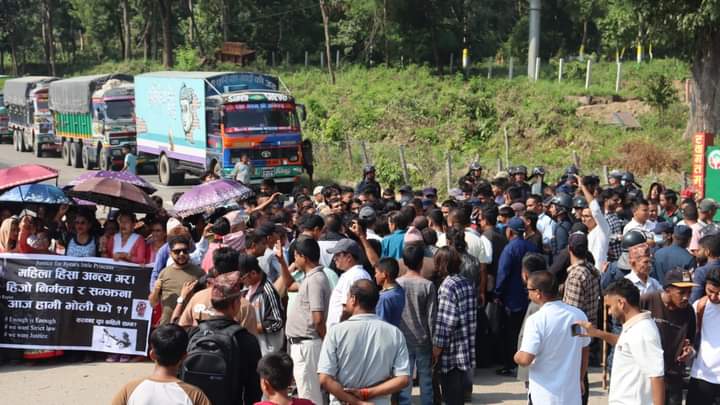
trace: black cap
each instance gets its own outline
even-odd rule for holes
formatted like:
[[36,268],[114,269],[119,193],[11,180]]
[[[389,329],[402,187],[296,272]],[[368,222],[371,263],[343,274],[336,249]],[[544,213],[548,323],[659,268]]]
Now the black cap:
[[400,193],[412,193],[413,191],[411,186],[408,185],[404,185],[400,187],[399,190]]

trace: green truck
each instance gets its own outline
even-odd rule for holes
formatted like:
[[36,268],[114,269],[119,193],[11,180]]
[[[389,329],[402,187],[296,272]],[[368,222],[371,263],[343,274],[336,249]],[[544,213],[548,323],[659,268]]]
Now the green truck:
[[[134,152],[136,139],[134,111],[134,88],[132,76],[120,74],[106,74],[70,78],[51,82],[49,90],[49,106],[53,115],[56,137],[62,146],[62,157],[66,164],[78,168],[83,167],[88,170],[98,166],[104,170],[120,169],[123,165],[122,145],[129,145]],[[138,160],[138,166],[143,163]]]
[[55,77],[41,76],[28,76],[19,78],[9,79],[4,82],[3,91],[3,104],[7,110],[8,118],[8,128],[11,133],[14,146],[16,151],[32,151],[36,157],[41,157],[44,150],[55,153],[60,149],[53,133],[52,117],[48,108],[48,84],[57,79]]

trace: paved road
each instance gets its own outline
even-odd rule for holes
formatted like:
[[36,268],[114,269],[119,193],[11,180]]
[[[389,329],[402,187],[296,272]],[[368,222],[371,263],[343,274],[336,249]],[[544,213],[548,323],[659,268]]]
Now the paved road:
[[[12,145],[4,144],[0,144],[0,168],[5,167],[10,167],[25,163],[36,163],[45,165],[60,170],[60,175],[58,181],[60,186],[65,185],[78,176],[86,172],[83,168],[77,169],[65,165],[59,157],[50,157],[50,156],[39,158],[34,157],[32,153],[28,152],[16,152]],[[158,178],[156,174],[150,175],[142,175],[143,178],[154,185],[158,190],[155,194],[163,198],[166,208],[171,207],[170,201],[173,193],[178,192],[187,191],[192,184],[198,184],[198,179],[188,176],[186,182],[187,186],[179,186],[167,187],[159,184]]]
[[[129,380],[149,375],[152,370],[152,363],[112,364],[99,362],[86,364],[43,365],[29,366],[25,365],[0,367],[0,391],[2,395],[1,403],[9,405],[36,404],[71,405],[83,405],[108,404],[116,392]],[[475,373],[472,404],[497,404],[520,405],[527,403],[525,390],[523,384],[507,377],[497,377],[490,369],[481,369]],[[590,374],[591,390],[590,405],[607,404],[606,396],[600,385],[600,373],[595,371]],[[414,402],[419,404],[418,389],[414,388]]]

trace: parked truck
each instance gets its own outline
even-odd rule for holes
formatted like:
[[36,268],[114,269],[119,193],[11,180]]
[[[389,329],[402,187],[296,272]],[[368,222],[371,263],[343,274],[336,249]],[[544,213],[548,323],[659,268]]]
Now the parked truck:
[[135,76],[137,133],[139,155],[148,155],[158,158],[158,172],[161,184],[174,185],[183,183],[186,172],[197,175],[212,171],[222,177],[229,177],[242,155],[247,155],[254,168],[250,181],[256,185],[265,178],[272,178],[283,188],[290,188],[303,171],[302,137],[299,116],[304,118],[304,107],[297,104],[288,91],[281,91],[279,78],[273,76],[255,73],[221,72],[155,72]]
[[11,133],[14,146],[16,151],[32,151],[36,157],[41,157],[44,151],[58,152],[60,146],[56,141],[53,131],[52,117],[48,108],[48,85],[58,78],[47,76],[28,76],[26,77],[5,80],[3,90],[3,103],[7,110],[8,116],[8,128]]
[[[49,106],[54,118],[55,134],[62,147],[62,157],[66,164],[77,168],[81,167],[91,169],[97,166],[104,170],[111,170],[122,167],[123,163],[122,145],[128,145],[134,151],[136,138],[134,110],[133,76],[118,74],[105,74],[103,75],[83,76],[51,82],[49,90]],[[138,165],[144,163],[138,160]]]
[[4,94],[0,92],[0,143],[8,141],[12,142],[12,131],[9,130],[9,117],[7,109],[4,104]]

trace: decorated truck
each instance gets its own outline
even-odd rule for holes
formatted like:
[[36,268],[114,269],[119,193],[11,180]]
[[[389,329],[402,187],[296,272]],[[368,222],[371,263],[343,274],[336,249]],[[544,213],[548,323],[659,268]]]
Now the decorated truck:
[[12,131],[9,130],[9,117],[7,109],[4,105],[4,94],[0,92],[0,143],[10,140],[8,141],[12,142]]
[[264,74],[228,72],[155,72],[135,76],[138,154],[158,157],[158,172],[161,183],[171,185],[182,183],[187,172],[198,176],[210,170],[222,177],[229,177],[241,156],[247,155],[254,168],[250,181],[256,185],[264,178],[272,178],[283,188],[291,188],[303,170],[302,142],[299,115],[304,118],[304,107],[297,104],[288,91],[281,91],[279,78]]
[[[49,90],[49,106],[54,118],[55,135],[62,146],[62,157],[66,164],[77,168],[81,167],[91,169],[97,166],[104,170],[111,170],[123,167],[123,158],[122,145],[128,145],[134,152],[136,136],[134,110],[133,76],[120,74],[105,74],[77,77],[51,82]],[[138,161],[138,167],[144,162]]]
[[16,151],[33,151],[36,157],[41,157],[44,151],[58,152],[60,146],[56,141],[53,131],[52,117],[48,108],[48,85],[58,78],[45,76],[29,76],[24,77],[6,80],[3,87],[4,105],[7,110],[8,119],[7,126],[12,135],[13,143]]

